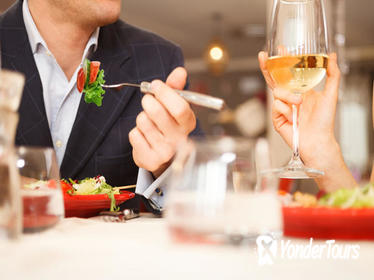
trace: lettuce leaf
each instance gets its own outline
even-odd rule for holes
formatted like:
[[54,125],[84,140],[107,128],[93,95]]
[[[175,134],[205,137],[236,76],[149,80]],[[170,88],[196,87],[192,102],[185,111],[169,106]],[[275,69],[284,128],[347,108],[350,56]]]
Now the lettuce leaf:
[[350,189],[340,189],[334,192],[327,194],[321,198],[318,202],[320,205],[341,208],[363,208],[374,207],[374,184],[369,184],[363,187],[358,187]]
[[120,208],[116,206],[115,194],[119,194],[120,193],[118,189],[113,190],[113,187],[105,182],[105,179],[99,183],[98,182],[95,178],[87,178],[73,184],[73,188],[75,189],[73,195],[84,195],[103,194],[107,194],[109,198],[111,201],[110,211],[118,211],[119,209]]
[[[98,75],[96,81],[91,84],[90,85],[87,81],[83,90],[85,102],[88,103],[93,103],[97,105],[98,107],[102,106],[103,95],[105,94],[105,90],[103,89],[101,85],[105,83],[104,76],[104,71],[102,68],[98,73]],[[89,80],[89,70],[87,75]]]
[[101,85],[105,84],[104,75],[104,71],[103,69],[99,70],[97,77],[95,82],[89,84],[90,76],[90,69],[91,64],[90,60],[86,59],[85,58],[83,65],[83,69],[86,74],[86,79],[83,90],[84,98],[86,103],[93,103],[97,105],[98,107],[102,106],[103,95],[105,94],[105,90],[103,89]]

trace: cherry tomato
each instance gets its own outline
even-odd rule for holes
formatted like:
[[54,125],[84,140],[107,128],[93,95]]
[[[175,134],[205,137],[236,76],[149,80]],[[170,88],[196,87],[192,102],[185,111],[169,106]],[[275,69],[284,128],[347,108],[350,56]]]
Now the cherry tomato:
[[54,180],[49,180],[47,183],[47,187],[51,189],[56,189],[57,187],[56,181]]
[[278,190],[278,195],[283,196],[287,195],[289,193],[283,190]]
[[73,191],[73,187],[71,186],[72,185],[63,180],[60,181],[62,191],[65,196],[66,193],[67,195],[69,190]]
[[89,84],[90,84],[96,81],[97,76],[99,71],[100,66],[100,62],[98,61],[91,61],[90,68],[90,75]]
[[86,76],[84,72],[83,68],[81,68],[78,73],[77,80],[77,87],[79,92],[82,92],[83,91],[86,79]]

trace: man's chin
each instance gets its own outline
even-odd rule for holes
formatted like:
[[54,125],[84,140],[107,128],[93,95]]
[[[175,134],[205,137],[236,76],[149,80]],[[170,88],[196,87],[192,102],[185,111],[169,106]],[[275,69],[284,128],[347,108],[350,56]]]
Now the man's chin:
[[103,26],[111,24],[115,22],[119,19],[119,14],[118,16],[108,17],[101,19],[97,22],[98,26]]
[[98,26],[103,26],[111,24],[117,21],[119,18],[121,14],[121,6],[115,5],[110,5],[112,6],[106,5],[102,6],[100,10],[96,10],[101,7],[99,5],[96,7],[95,14],[96,14],[95,19]]

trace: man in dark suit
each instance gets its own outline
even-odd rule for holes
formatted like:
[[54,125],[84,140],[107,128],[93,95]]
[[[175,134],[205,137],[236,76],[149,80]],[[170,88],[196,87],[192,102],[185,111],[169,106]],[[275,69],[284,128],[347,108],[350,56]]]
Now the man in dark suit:
[[[186,72],[183,67],[183,58],[180,48],[154,34],[142,30],[118,20],[121,6],[121,0],[19,0],[0,17],[0,34],[2,57],[2,67],[25,73],[26,83],[19,111],[20,118],[16,138],[16,145],[47,146],[55,148],[60,166],[61,177],[78,179],[103,174],[110,184],[119,186],[132,184],[141,181],[143,185],[160,176],[167,168],[175,153],[177,144],[191,134],[199,134],[195,116],[188,103],[173,91],[172,88],[185,88]],[[101,62],[107,85],[122,82],[140,83],[142,81],[151,81],[156,96],[144,95],[136,88],[124,88],[119,91],[109,89],[104,96],[103,105],[99,108],[92,104],[86,104],[76,88],[76,75],[85,57]],[[149,179],[137,178],[140,168],[139,175]]]

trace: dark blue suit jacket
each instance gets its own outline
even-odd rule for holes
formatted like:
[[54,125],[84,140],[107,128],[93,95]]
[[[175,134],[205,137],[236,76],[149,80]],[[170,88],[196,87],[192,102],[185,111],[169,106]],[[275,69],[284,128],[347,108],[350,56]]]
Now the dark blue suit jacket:
[[[107,89],[103,102],[103,106],[99,108],[92,104],[86,104],[82,97],[60,170],[62,178],[83,178],[89,176],[104,175],[109,183],[113,185],[124,185],[135,184],[137,178],[138,168],[135,164],[132,157],[132,148],[129,142],[128,133],[136,125],[135,121],[138,114],[142,111],[141,102],[143,95],[137,88],[124,88],[120,91]],[[180,48],[156,35],[137,28],[118,20],[113,24],[101,28],[97,50],[90,59],[101,61],[107,84],[113,84],[123,82],[138,83],[155,79],[165,80],[169,74],[175,67],[183,65],[183,57]],[[16,136],[16,145],[43,146],[53,146],[43,99],[42,85],[25,29],[22,13],[22,1],[17,1],[10,9],[0,16],[0,37],[2,56],[2,67],[24,73],[27,78],[19,111],[20,118]],[[200,134],[200,129],[196,128],[193,134]]]

